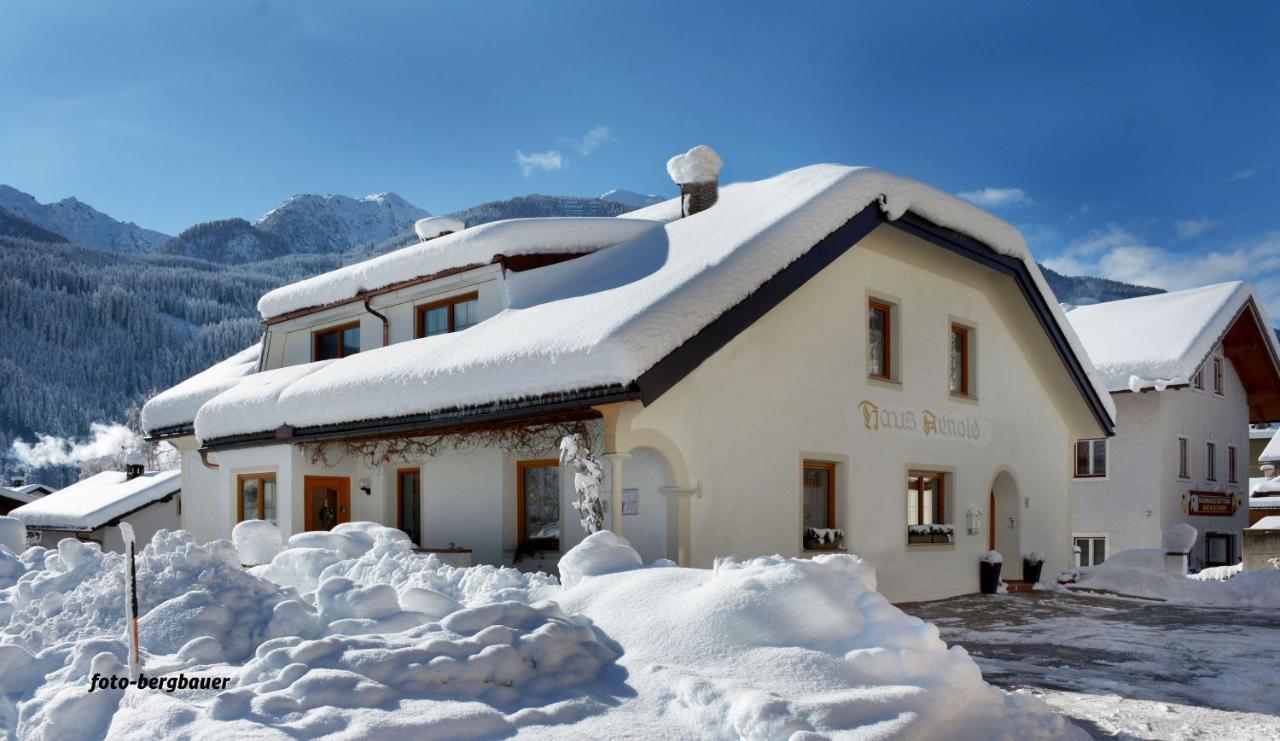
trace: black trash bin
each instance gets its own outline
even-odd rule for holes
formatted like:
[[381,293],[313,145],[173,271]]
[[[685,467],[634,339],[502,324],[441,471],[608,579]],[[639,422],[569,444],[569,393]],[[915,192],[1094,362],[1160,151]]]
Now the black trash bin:
[[994,562],[983,559],[980,563],[980,589],[982,593],[989,594],[997,594],[1002,564],[1001,562]]
[[1034,584],[1039,583],[1043,567],[1043,560],[1031,560],[1023,558],[1023,577],[1024,581]]

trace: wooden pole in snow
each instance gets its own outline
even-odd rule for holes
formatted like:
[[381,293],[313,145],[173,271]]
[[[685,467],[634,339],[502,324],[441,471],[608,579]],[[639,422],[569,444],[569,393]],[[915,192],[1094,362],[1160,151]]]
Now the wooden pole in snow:
[[126,626],[129,642],[129,659],[128,664],[130,680],[136,682],[140,674],[140,654],[138,620],[138,607],[135,554],[135,536],[130,524],[122,522],[119,526],[124,544],[126,559],[125,563],[126,591],[125,600]]

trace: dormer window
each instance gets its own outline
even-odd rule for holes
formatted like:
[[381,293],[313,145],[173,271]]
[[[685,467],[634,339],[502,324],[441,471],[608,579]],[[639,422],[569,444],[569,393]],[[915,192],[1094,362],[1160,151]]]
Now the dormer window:
[[337,359],[360,352],[360,326],[358,321],[313,332],[313,348],[312,361]]
[[420,338],[464,330],[479,322],[478,292],[472,292],[417,307],[417,322],[416,337]]

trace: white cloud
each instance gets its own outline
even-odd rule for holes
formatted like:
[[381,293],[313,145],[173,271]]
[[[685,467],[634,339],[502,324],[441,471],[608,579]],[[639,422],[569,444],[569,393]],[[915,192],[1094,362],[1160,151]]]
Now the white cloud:
[[571,158],[561,150],[568,150],[580,158],[588,157],[604,144],[614,140],[614,135],[609,127],[602,125],[596,125],[580,138],[562,137],[557,141],[557,148],[542,152],[525,153],[522,149],[516,151],[515,161],[524,176],[528,177],[535,171],[550,172],[560,170],[569,164]]
[[1020,206],[1032,203],[1031,198],[1020,188],[1004,188],[986,187],[979,190],[958,193],[959,197],[981,207],[988,208],[996,208]]
[[561,169],[564,164],[564,158],[558,150],[551,150],[544,152],[526,153],[517,149],[515,161],[525,177],[529,177],[534,170],[549,171],[555,171]]
[[1267,169],[1268,165],[1263,165],[1234,173],[1227,180],[1231,182],[1252,179],[1263,171]]
[[1178,220],[1174,223],[1175,229],[1179,237],[1183,239],[1194,239],[1200,237],[1218,223],[1206,217],[1200,219]]

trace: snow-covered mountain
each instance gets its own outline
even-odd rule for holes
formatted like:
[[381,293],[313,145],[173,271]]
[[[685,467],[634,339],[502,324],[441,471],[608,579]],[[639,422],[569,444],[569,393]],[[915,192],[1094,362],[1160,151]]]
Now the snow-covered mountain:
[[231,264],[269,260],[289,254],[289,247],[274,235],[252,225],[244,219],[236,218],[202,223],[188,228],[160,249],[161,253],[188,256],[212,262]]
[[31,195],[6,185],[0,185],[0,209],[41,228],[61,235],[73,243],[119,252],[136,253],[152,251],[167,242],[171,236],[113,218],[72,197],[51,204],[41,204]]
[[600,199],[619,203],[636,208],[644,207],[667,199],[667,197],[653,194],[642,194],[634,191],[623,189],[613,189],[601,195]]
[[427,211],[409,203],[395,193],[378,193],[358,199],[340,195],[295,195],[259,218],[253,225],[284,242],[291,253],[310,253],[339,251],[370,242],[380,242],[411,228],[416,220],[430,215]]

